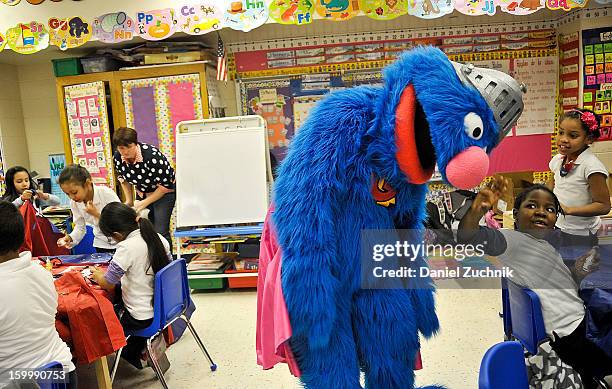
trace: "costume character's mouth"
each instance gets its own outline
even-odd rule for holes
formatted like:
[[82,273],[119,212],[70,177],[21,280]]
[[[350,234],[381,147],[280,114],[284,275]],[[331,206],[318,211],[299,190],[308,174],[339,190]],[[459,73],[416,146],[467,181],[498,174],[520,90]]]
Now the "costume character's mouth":
[[396,115],[395,132],[397,148],[396,157],[401,170],[407,175],[410,182],[416,184],[421,184],[425,183],[432,177],[435,167],[436,159],[435,150],[431,140],[429,125],[422,107],[419,103],[416,97],[413,85],[408,85],[403,91],[398,105],[396,109]]

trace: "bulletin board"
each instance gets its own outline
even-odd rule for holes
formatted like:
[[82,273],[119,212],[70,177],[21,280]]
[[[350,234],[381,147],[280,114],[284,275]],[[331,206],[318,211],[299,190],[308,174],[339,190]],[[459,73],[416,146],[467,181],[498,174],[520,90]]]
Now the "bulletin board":
[[[492,153],[490,160],[489,174],[518,171],[546,171],[551,157],[551,135],[555,128],[555,119],[557,100],[558,68],[558,59],[555,50],[541,56],[530,56],[522,52],[516,52],[513,58],[470,61],[477,66],[491,68],[508,73],[527,85],[527,93],[523,96],[525,104],[524,112],[516,126]],[[382,75],[380,70],[346,72],[342,74],[306,74],[298,76],[289,76],[268,80],[241,81],[241,105],[243,114],[259,114],[268,122],[270,149],[279,161],[283,159],[289,142],[306,118],[310,109],[330,91],[361,85],[382,85]],[[530,153],[517,153],[517,150],[530,150]]]
[[92,176],[94,183],[107,185],[112,188],[114,187],[114,175],[112,165],[112,147],[111,143],[106,102],[105,86],[103,82],[88,83],[64,87],[65,95],[65,102],[73,161],[86,168]]
[[168,159],[174,168],[175,162],[175,138],[174,129],[179,122],[190,120],[203,119],[202,99],[200,89],[200,74],[187,74],[181,75],[122,81],[123,97],[127,126],[135,129],[138,133],[140,141],[156,146]]
[[267,124],[269,148],[279,162],[285,157],[289,143],[306,119],[311,109],[329,92],[359,85],[379,85],[382,81],[380,71],[369,71],[338,74],[331,73],[312,74],[263,80],[244,81],[240,83],[241,99],[240,103],[242,115],[258,115],[263,117]]
[[597,140],[612,140],[612,27],[587,30],[582,31],[582,50],[584,58],[584,73],[583,104],[584,108],[589,108],[601,116],[601,137]]

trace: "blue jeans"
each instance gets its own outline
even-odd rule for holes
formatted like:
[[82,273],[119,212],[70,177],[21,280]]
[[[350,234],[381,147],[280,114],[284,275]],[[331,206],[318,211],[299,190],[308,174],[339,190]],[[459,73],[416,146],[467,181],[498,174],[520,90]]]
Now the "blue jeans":
[[150,212],[148,216],[149,220],[153,223],[156,232],[160,234],[171,244],[170,225],[170,221],[176,198],[176,192],[171,192],[166,194],[161,198],[147,207]]

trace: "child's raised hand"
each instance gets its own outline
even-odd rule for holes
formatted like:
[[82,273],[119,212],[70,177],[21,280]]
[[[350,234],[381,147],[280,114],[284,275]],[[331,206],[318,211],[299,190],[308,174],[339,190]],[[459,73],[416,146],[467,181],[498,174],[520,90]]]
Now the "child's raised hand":
[[472,209],[483,215],[495,206],[499,200],[508,189],[509,185],[508,178],[497,176],[486,186],[480,190],[472,205]]

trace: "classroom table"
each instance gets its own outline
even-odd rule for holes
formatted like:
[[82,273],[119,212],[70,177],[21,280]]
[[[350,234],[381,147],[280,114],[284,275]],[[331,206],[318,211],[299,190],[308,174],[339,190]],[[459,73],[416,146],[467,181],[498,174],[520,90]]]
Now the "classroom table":
[[[38,258],[45,265],[48,258],[53,266],[52,270],[55,280],[55,284],[58,291],[58,319],[56,323],[60,335],[65,340],[67,335],[66,330],[70,331],[70,327],[63,324],[69,315],[67,310],[71,310],[70,317],[77,320],[79,315],[84,315],[88,310],[100,308],[94,299],[83,300],[78,291],[68,290],[66,286],[74,285],[76,289],[78,286],[73,280],[78,280],[75,275],[82,278],[81,271],[91,264],[106,267],[111,258],[109,254],[90,254],[88,255],[42,257]],[[78,355],[79,363],[87,363],[94,359],[96,375],[99,388],[111,388],[110,375],[106,356],[125,345],[125,336],[118,319],[114,312],[105,307],[103,321],[96,323],[104,326],[109,331],[113,333],[108,335],[116,339],[120,337],[123,343],[112,343],[112,352],[99,352],[93,355],[89,352],[89,361],[83,361],[81,355],[83,350],[76,350],[80,342],[71,342],[74,348],[73,352]],[[113,295],[87,279],[83,278],[88,286],[97,295],[112,302]],[[100,334],[95,332],[95,326],[84,326],[79,330],[81,338],[98,339]],[[77,311],[70,306],[75,302],[82,305]],[[90,315],[87,320],[92,320]]]

